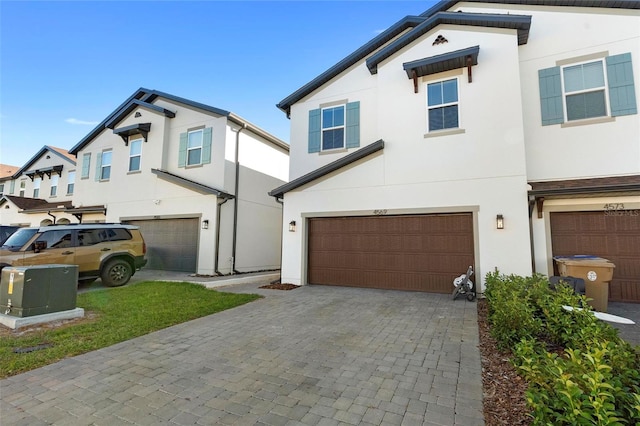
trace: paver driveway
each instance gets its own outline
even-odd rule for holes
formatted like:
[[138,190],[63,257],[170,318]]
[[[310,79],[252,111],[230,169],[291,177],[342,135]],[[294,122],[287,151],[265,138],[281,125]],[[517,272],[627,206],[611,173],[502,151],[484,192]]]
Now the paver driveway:
[[290,291],[257,289],[258,284],[224,287],[223,291],[262,293],[266,298],[240,307],[176,326],[0,381],[0,423],[4,425],[71,424],[115,425],[120,424],[262,424],[275,425],[386,424],[482,425],[482,392],[476,304],[444,295],[318,286],[306,286]]

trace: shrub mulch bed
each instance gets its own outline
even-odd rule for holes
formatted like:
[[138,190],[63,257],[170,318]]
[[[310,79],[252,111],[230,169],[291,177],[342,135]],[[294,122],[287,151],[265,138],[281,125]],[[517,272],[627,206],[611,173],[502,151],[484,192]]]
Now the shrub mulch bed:
[[285,283],[277,283],[273,284],[265,285],[258,288],[265,289],[288,290],[292,290],[298,288],[299,286],[297,285]]
[[526,414],[530,411],[526,404],[525,393],[528,386],[526,381],[519,376],[509,360],[511,356],[510,352],[500,350],[495,339],[490,334],[490,329],[488,321],[488,308],[487,301],[479,298],[478,303],[479,345],[481,356],[483,391],[483,402],[485,425],[490,426],[507,425],[511,426],[528,425],[532,424],[532,418]]

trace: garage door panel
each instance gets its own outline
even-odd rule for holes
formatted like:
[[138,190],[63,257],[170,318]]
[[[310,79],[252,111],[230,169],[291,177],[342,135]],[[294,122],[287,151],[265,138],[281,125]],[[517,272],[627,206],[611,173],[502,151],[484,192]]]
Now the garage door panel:
[[312,284],[319,284],[451,293],[452,279],[462,273],[473,263],[473,228],[472,214],[464,214],[323,218],[309,219],[308,266],[308,281]]
[[553,212],[550,216],[551,221],[552,249],[553,256],[584,254],[599,256],[610,260],[616,265],[609,291],[609,299],[613,301],[640,302],[640,217],[627,214],[612,214],[608,212]]

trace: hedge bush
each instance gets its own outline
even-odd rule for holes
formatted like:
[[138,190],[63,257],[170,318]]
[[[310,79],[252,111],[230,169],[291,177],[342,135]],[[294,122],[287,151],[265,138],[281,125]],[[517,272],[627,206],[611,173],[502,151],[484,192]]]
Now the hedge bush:
[[[512,363],[529,384],[526,399],[532,411],[533,425],[640,425],[640,347],[634,348],[618,336],[618,331],[592,314],[584,296],[576,295],[570,287],[560,286],[552,290],[546,277],[539,275],[524,277],[513,275],[502,275],[497,271],[487,275],[485,295],[488,303],[491,332],[501,347],[510,349],[513,354]],[[570,311],[564,310],[563,305],[585,309]]]

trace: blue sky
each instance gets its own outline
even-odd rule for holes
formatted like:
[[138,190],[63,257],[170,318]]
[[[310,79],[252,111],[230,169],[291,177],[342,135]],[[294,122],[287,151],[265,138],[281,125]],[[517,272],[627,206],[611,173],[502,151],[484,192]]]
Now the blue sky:
[[0,1],[0,163],[22,167],[44,144],[70,149],[138,88],[155,89],[233,112],[289,143],[289,119],[274,105],[406,15],[419,15],[437,1],[198,1],[188,2],[166,1],[65,1]]

